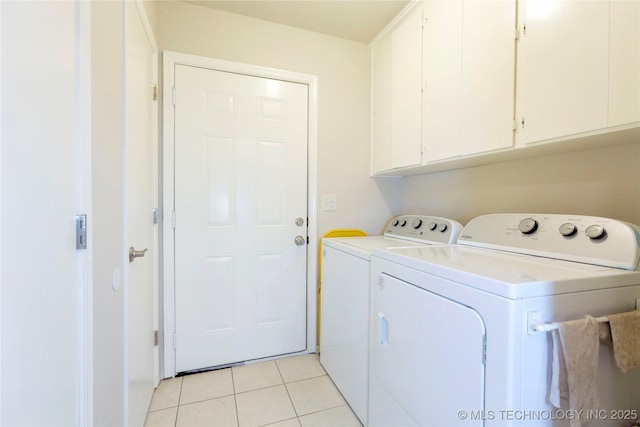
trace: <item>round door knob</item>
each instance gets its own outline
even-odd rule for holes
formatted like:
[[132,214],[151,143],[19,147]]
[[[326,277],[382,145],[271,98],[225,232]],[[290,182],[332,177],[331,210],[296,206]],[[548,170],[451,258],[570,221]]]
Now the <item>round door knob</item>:
[[518,228],[524,234],[529,234],[533,233],[537,230],[538,226],[538,222],[532,218],[527,218],[520,221]]
[[296,236],[295,239],[295,244],[299,246],[306,244],[306,239],[302,236]]
[[595,240],[603,238],[606,234],[606,231],[603,226],[599,225],[590,225],[585,231],[585,233],[590,239]]
[[302,217],[298,217],[297,219],[296,217],[295,224],[296,226],[300,226],[304,225],[304,219]]

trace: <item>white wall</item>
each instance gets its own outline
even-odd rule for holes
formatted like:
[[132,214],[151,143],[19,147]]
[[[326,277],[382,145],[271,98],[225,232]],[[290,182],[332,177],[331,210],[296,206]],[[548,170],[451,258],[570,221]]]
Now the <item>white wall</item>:
[[78,19],[81,6],[73,2],[33,2],[1,1],[2,80],[1,119],[2,147],[1,161],[2,205],[1,310],[1,425],[78,425],[86,423],[85,391],[84,386],[86,356],[84,342],[85,283],[83,279],[86,253],[75,250],[75,215],[83,210],[83,151],[88,145],[85,138],[85,64],[79,42],[86,38],[82,18]]
[[377,181],[369,178],[370,162],[369,136],[370,94],[370,53],[367,45],[281,25],[181,2],[163,1],[158,3],[157,39],[160,51],[167,50],[299,72],[318,76],[318,207],[323,194],[337,194],[337,211],[324,212],[318,209],[318,235],[334,228],[360,228],[369,233],[379,233],[385,221],[401,207],[401,181]]
[[587,150],[532,158],[508,162],[405,178],[403,196],[405,210],[437,214],[456,219],[464,224],[476,216],[489,213],[506,212],[550,213],[564,213],[601,216],[615,218],[640,225],[640,142],[634,144]]

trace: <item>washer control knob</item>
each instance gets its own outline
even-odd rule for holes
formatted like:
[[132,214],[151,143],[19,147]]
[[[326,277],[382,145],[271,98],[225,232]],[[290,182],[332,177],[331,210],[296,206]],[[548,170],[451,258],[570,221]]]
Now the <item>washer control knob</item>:
[[422,226],[423,221],[420,219],[415,219],[412,224],[412,227],[417,230],[418,229]]
[[433,231],[434,230],[437,228],[437,223],[435,222],[430,222],[428,225],[429,230]]
[[448,227],[448,225],[446,224],[441,224],[439,227],[439,231],[442,232],[443,232],[447,231]]
[[392,222],[392,226],[396,227],[397,226],[398,226],[400,221],[397,219],[396,219]]
[[606,236],[606,231],[603,226],[599,225],[592,225],[588,227],[587,227],[585,231],[585,233],[589,238],[593,240],[597,240],[602,238]]
[[532,218],[527,218],[520,221],[518,228],[524,234],[531,234],[535,232],[537,230],[538,226],[538,222]]
[[405,227],[407,223],[406,219],[401,219],[400,221],[400,225],[401,227]]
[[564,223],[559,227],[559,231],[563,236],[568,237],[575,235],[577,232],[577,228],[574,224],[570,223]]

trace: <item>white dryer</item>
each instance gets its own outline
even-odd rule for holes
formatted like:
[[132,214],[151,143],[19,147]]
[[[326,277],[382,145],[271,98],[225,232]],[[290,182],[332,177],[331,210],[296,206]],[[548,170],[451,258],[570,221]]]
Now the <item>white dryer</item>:
[[369,334],[370,290],[370,256],[374,248],[403,247],[422,247],[434,244],[447,244],[455,242],[462,228],[461,224],[453,220],[438,217],[417,215],[401,215],[391,219],[388,223],[383,236],[346,237],[326,238],[322,239],[322,293],[320,343],[320,362],[362,423],[367,426]]
[[[567,215],[496,214],[475,218],[461,232],[457,245],[374,250],[371,260],[372,288],[369,426],[566,426],[574,414],[555,410],[548,402],[551,366],[551,335],[545,332],[536,332],[537,324],[579,319],[587,315],[598,316],[634,310],[640,294],[640,235],[638,227],[607,218]],[[588,427],[631,425],[640,410],[640,367],[623,375],[616,367],[609,347],[601,346],[598,385],[602,411],[593,415]]]

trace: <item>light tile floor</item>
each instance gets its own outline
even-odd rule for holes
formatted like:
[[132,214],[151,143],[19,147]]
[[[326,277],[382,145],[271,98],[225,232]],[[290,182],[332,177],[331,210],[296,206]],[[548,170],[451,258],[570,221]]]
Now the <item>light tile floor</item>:
[[154,393],[144,426],[188,426],[255,427],[259,426],[282,427],[361,427],[360,423],[320,364],[318,356],[314,354],[304,355],[185,376],[162,381]]

